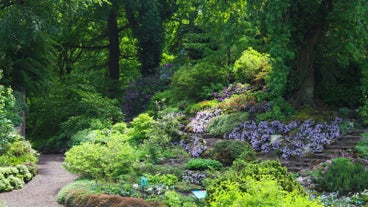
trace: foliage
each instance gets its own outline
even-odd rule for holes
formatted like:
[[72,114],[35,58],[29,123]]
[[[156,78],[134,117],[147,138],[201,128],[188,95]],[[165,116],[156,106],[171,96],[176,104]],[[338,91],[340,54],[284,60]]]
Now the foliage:
[[83,83],[84,77],[70,77],[62,83],[56,82],[50,86],[48,95],[30,99],[30,109],[31,113],[27,117],[27,126],[29,129],[29,138],[35,143],[36,147],[45,151],[58,151],[66,148],[73,135],[82,130],[87,129],[98,123],[105,126],[109,126],[113,123],[121,121],[123,117],[116,100],[111,99],[98,92],[95,87]]
[[147,174],[145,175],[147,178],[149,186],[150,185],[162,185],[170,187],[174,186],[178,181],[178,179],[175,175],[171,174],[157,174],[153,175]]
[[149,107],[149,103],[152,97],[156,93],[161,92],[168,88],[172,74],[173,74],[175,69],[172,64],[168,64],[158,68],[157,67],[155,74],[148,76],[144,76],[134,81],[128,86],[125,89],[123,97],[123,110],[125,114],[127,119],[129,119],[141,113]]
[[323,123],[317,123],[314,121],[309,119],[302,122],[293,121],[287,124],[284,124],[276,120],[271,122],[265,121],[257,123],[253,121],[246,121],[238,127],[235,128],[227,137],[230,139],[245,141],[249,142],[256,151],[260,151],[267,153],[273,150],[280,151],[282,158],[289,159],[298,156],[303,156],[311,152],[317,152],[323,150],[324,145],[328,145],[333,140],[340,136],[340,132],[338,124],[341,122],[341,119],[337,118],[330,123],[325,122]]
[[75,146],[69,150],[66,154],[65,162],[64,167],[70,172],[80,175],[81,177],[97,179],[114,180],[118,179],[120,175],[130,172],[132,163],[135,161],[135,151],[127,142],[120,140],[116,139],[107,141],[106,144],[87,143],[82,143],[81,145]]
[[237,81],[245,83],[253,84],[255,83],[264,84],[269,72],[270,72],[272,67],[269,61],[269,55],[262,54],[258,52],[252,48],[248,48],[248,49],[244,51],[242,55],[234,64],[233,72],[234,72]]
[[195,157],[199,157],[207,148],[203,140],[199,135],[193,134],[186,138],[181,140],[179,144],[182,147],[192,156]]
[[199,102],[192,105],[186,108],[186,111],[190,114],[195,114],[201,111],[203,111],[207,109],[216,108],[218,107],[219,103],[217,100],[206,100]]
[[328,167],[327,171],[323,172],[316,178],[316,182],[321,188],[323,190],[331,192],[339,192],[343,194],[350,192],[360,192],[364,190],[368,185],[368,177],[367,171],[363,165],[358,163],[354,163],[347,158],[334,158],[332,162]]
[[33,176],[25,165],[18,165],[15,167],[0,167],[0,192],[10,191],[12,190],[19,189],[23,187],[24,183],[30,181]]
[[143,143],[143,141],[149,138],[149,133],[152,133],[154,124],[156,122],[153,117],[146,113],[143,113],[135,117],[131,123],[132,127],[130,131],[129,129],[129,135],[134,142],[139,143]]
[[368,135],[367,133],[363,133],[362,136],[362,140],[358,142],[357,146],[356,144],[354,151],[355,150],[359,155],[360,156],[364,158],[367,158],[368,156]]
[[[259,190],[258,188],[262,187],[262,180],[269,181],[273,184],[267,187],[276,186],[275,190],[277,189],[291,193],[292,196],[294,194],[305,197],[306,193],[303,187],[294,179],[292,175],[287,173],[287,169],[281,165],[278,161],[266,161],[259,163],[250,163],[238,160],[233,164],[232,168],[226,171],[216,178],[212,179],[207,179],[205,184],[208,195],[208,201],[211,203],[215,201],[222,196],[226,197],[238,195],[238,193],[251,193],[248,188],[252,189],[252,183],[248,183],[252,180],[255,188]],[[228,195],[225,193],[229,191],[232,192]],[[260,185],[256,184],[261,181]],[[267,191],[268,193],[267,189],[263,189]],[[227,206],[226,204],[223,206]]]
[[216,99],[220,102],[224,101],[224,100],[229,98],[236,94],[239,95],[244,94],[246,95],[249,88],[249,86],[248,84],[234,83],[229,85],[225,87],[224,88],[221,92],[213,94]]
[[214,65],[209,63],[203,62],[204,63],[199,63],[193,66],[184,66],[177,71],[173,76],[172,85],[181,95],[182,100],[186,98],[197,101],[206,99],[212,97],[213,92],[221,90],[227,83],[228,72],[224,68],[218,67]]
[[235,112],[237,113],[225,114],[212,118],[209,123],[208,126],[207,131],[211,134],[216,135],[220,135],[229,134],[234,128],[238,126],[243,122],[248,119],[249,115],[247,112]]
[[218,170],[222,168],[222,165],[219,161],[210,159],[194,158],[192,159],[191,159],[185,164],[185,168],[189,170],[199,170],[201,171],[209,169],[209,170],[213,169],[214,170]]
[[19,137],[18,139],[11,144],[10,145],[6,152],[0,156],[0,166],[15,166],[19,164],[27,164],[31,166],[35,166],[37,162],[37,157],[38,155],[36,151],[32,149],[31,144],[27,141]]
[[169,191],[165,192],[162,202],[166,204],[170,207],[197,207],[197,205],[195,202],[194,198],[190,196],[184,196],[174,191]]
[[237,159],[240,159],[248,162],[253,161],[256,159],[256,154],[252,147],[247,143],[245,142],[233,140],[227,140],[225,141],[221,141],[216,143],[212,151],[211,152],[211,157],[216,160],[220,161],[224,166],[231,166],[233,162]]
[[314,207],[322,207],[324,206],[317,201],[312,201],[306,196],[296,191],[289,192],[282,189],[279,183],[271,177],[264,176],[256,180],[254,177],[246,177],[241,184],[235,181],[228,180],[228,181],[225,180],[220,184],[222,188],[218,189],[213,189],[209,203],[211,207],[230,206],[250,206],[248,207],[257,206],[269,206],[292,207],[296,206],[303,207],[307,206]]
[[221,112],[221,110],[219,109],[209,109],[203,111],[197,112],[195,117],[191,119],[190,123],[187,126],[190,130],[196,133],[202,133],[207,132],[208,125],[209,125],[212,118],[220,116]]

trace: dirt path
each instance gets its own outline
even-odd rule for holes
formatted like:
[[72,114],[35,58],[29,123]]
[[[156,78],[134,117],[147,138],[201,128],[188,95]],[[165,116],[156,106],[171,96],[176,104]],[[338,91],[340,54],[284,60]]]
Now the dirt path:
[[70,174],[63,169],[61,165],[63,161],[63,154],[51,154],[49,155],[42,155],[38,164],[39,168],[39,172],[30,182],[25,185],[22,189],[0,194],[0,206],[4,200],[7,207],[61,207],[62,205],[57,204],[56,199],[57,194],[60,189],[67,184],[74,180],[76,176]]

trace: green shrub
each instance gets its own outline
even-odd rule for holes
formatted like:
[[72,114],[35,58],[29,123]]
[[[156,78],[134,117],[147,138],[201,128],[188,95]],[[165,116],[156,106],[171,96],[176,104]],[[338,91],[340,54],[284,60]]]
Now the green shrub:
[[221,188],[213,188],[210,196],[208,200],[211,207],[220,207],[227,206],[232,207],[239,206],[250,207],[257,206],[288,207],[324,207],[321,203],[317,201],[312,201],[305,195],[297,191],[288,192],[283,189],[278,182],[271,177],[265,175],[257,179],[249,176],[245,178],[244,182],[240,183],[235,181],[229,180],[225,180],[220,183]]
[[252,97],[251,97],[246,94],[236,94],[224,100],[224,101],[219,104],[219,108],[224,112],[232,113],[237,112],[243,111],[247,103],[248,102],[249,102]]
[[103,179],[109,180],[110,179],[117,179],[121,175],[130,171],[132,163],[135,161],[135,150],[127,143],[123,141],[117,140],[109,140],[106,144],[84,143],[80,145],[74,147],[66,153],[66,156],[64,166],[68,171],[79,175],[86,178]]
[[[292,175],[287,173],[287,169],[284,167],[282,167],[279,161],[266,161],[258,163],[250,163],[240,160],[236,160],[230,169],[214,179],[209,179],[205,180],[205,184],[208,195],[208,199],[212,201],[216,200],[216,192],[226,192],[231,185],[227,184],[230,182],[240,186],[247,186],[249,182],[249,179],[253,179],[259,181],[265,178],[276,181],[281,190],[289,192],[295,192],[301,195],[307,195],[306,191],[300,183],[296,181]],[[246,192],[246,188],[241,190]]]
[[351,192],[358,192],[362,191],[367,188],[368,184],[368,173],[364,166],[360,164],[353,162],[347,158],[335,158],[329,166],[327,172],[321,172],[315,179],[316,182],[324,191],[335,192],[337,191],[344,194]]
[[192,159],[191,159],[185,164],[185,168],[189,170],[202,170],[213,169],[218,170],[222,168],[222,164],[219,161],[210,159],[194,158]]
[[266,78],[268,74],[271,70],[271,65],[269,62],[269,55],[263,54],[260,53],[251,48],[248,48],[248,49],[244,51],[241,57],[235,62],[233,70],[234,73],[237,81],[245,83],[249,83],[252,84],[258,82],[264,83]]
[[[63,82],[55,82],[49,89],[47,95],[32,98],[30,102],[30,109],[31,113],[27,116],[27,123],[28,135],[36,149],[46,152],[58,152],[67,148],[73,135],[82,130],[87,129],[97,122],[106,126],[119,121],[123,121],[123,115],[118,105],[118,101],[110,99],[102,94],[89,84],[83,84],[85,77],[75,77],[72,75],[66,78]],[[78,80],[75,78],[82,78]]]
[[211,108],[217,108],[219,105],[219,101],[215,100],[207,100],[196,103],[186,108],[185,112],[193,115],[198,112],[201,111]]
[[17,168],[19,172],[18,177],[22,179],[26,182],[30,181],[31,180],[33,176],[32,174],[26,166],[24,165],[23,165],[20,164],[16,166],[16,168]]
[[155,122],[154,117],[153,117],[146,113],[143,113],[141,114],[132,120],[131,125],[132,126],[128,133],[132,140],[137,143],[143,143],[143,141],[149,138],[149,133],[152,133]]
[[166,191],[163,197],[163,198],[162,202],[170,207],[197,207],[197,205],[195,202],[194,198],[191,196],[183,196],[180,194],[174,191]]
[[10,184],[12,185],[13,189],[19,189],[23,187],[24,183],[23,179],[20,178],[12,175],[7,178],[8,179]]
[[245,112],[235,112],[237,113],[226,114],[216,117],[212,118],[210,122],[207,129],[210,134],[217,135],[222,135],[230,133],[234,128],[238,126],[246,120],[248,119],[249,115],[249,113]]
[[364,133],[363,135],[362,133],[362,140],[355,146],[355,150],[358,154],[364,158],[368,158],[368,133]]
[[202,62],[204,63],[199,63],[193,66],[184,66],[177,71],[173,76],[172,85],[178,91],[181,96],[181,99],[189,99],[197,101],[207,99],[213,96],[213,92],[221,90],[227,83],[228,73],[225,68],[218,67],[211,63]]
[[217,142],[214,147],[214,148],[211,153],[211,157],[216,160],[220,161],[224,166],[231,166],[234,160],[239,159],[249,162],[255,160],[256,158],[256,154],[252,147],[246,142],[231,140],[227,140],[225,141]]
[[178,182],[178,178],[175,175],[171,174],[157,174],[153,175],[149,174],[144,175],[147,177],[148,181],[149,184],[152,185],[158,184],[159,185],[164,185],[169,187],[173,186]]

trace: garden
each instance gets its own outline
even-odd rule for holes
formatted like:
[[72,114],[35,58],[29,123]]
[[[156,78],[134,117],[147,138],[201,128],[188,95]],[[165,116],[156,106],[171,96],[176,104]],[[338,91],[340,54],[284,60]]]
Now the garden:
[[[56,1],[51,4],[36,0],[20,1],[0,1],[0,118],[0,193],[20,189],[37,174],[37,164],[40,154],[55,153],[65,155],[63,168],[79,178],[59,190],[56,200],[59,204],[68,207],[230,207],[234,206],[311,207],[353,207],[368,206],[368,101],[367,97],[368,79],[367,67],[368,53],[368,5],[366,1],[266,1],[240,0],[232,1],[212,0],[203,2],[194,0],[147,0],[143,1],[83,0]],[[21,126],[25,126],[25,134],[15,130]]]

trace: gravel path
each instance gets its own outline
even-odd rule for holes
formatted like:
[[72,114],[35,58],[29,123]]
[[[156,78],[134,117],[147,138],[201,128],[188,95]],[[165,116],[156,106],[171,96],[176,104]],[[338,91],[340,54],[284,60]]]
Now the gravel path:
[[49,154],[45,155],[41,155],[38,165],[39,169],[38,173],[30,182],[25,185],[22,189],[0,194],[0,206],[4,200],[7,207],[62,207],[62,205],[57,204],[56,199],[57,194],[60,189],[67,184],[73,181],[77,177],[69,173],[64,170],[61,165],[64,158],[62,154]]

